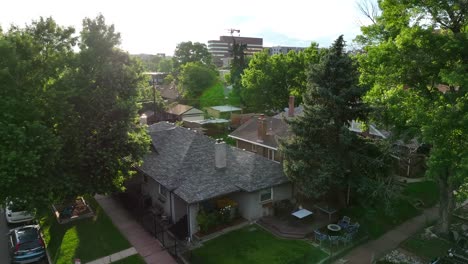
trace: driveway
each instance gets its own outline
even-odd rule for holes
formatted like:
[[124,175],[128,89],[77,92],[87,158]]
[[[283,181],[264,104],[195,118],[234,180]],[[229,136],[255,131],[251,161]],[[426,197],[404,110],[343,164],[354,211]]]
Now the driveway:
[[4,213],[4,209],[0,207],[0,263],[10,263],[8,248],[8,241],[7,237],[8,229]]

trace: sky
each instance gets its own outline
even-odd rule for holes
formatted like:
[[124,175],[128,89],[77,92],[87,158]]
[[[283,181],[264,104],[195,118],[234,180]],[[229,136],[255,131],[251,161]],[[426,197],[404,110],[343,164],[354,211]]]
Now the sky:
[[359,32],[361,24],[366,22],[356,8],[356,0],[290,0],[284,1],[266,0],[166,0],[135,0],[131,1],[113,0],[82,0],[78,1],[60,0],[4,0],[0,7],[0,25],[4,31],[12,24],[22,27],[41,17],[52,17],[61,26],[74,26],[78,33],[81,29],[82,20],[86,17],[94,18],[100,13],[104,15],[107,24],[114,24],[117,31],[121,33],[122,42],[120,47],[132,54],[145,53],[149,54],[164,53],[172,56],[178,42],[189,41],[205,43],[209,40],[218,39],[222,35],[229,35],[228,29],[239,29],[242,37],[263,37],[264,46],[309,46],[312,41],[319,43],[320,47],[327,47],[342,33],[349,45]]

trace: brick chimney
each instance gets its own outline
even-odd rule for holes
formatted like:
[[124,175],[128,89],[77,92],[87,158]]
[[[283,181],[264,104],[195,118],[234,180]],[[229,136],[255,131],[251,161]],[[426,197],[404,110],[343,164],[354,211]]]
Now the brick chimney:
[[293,96],[289,96],[289,104],[288,113],[288,117],[294,117],[295,107],[294,108],[294,103],[295,97]]
[[267,130],[267,125],[266,120],[264,114],[261,114],[257,121],[257,141],[259,142],[263,142],[265,139],[266,134]]
[[215,145],[215,167],[218,169],[222,169],[226,167],[227,163],[227,147],[226,143],[222,140],[221,139],[217,139]]

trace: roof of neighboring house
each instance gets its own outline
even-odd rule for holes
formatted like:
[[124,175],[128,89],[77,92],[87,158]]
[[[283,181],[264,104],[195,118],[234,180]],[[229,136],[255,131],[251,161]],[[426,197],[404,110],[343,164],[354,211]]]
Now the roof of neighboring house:
[[171,107],[167,110],[167,113],[169,113],[177,115],[182,115],[187,112],[193,109],[194,111],[195,112],[202,113],[204,112],[191,106],[181,104],[177,104]]
[[[284,118],[289,118],[288,114],[289,110],[289,108],[284,108],[284,112],[279,113],[272,117],[277,118],[281,118],[286,117]],[[304,109],[302,105],[298,105],[300,106],[294,108],[294,116],[298,116],[303,115]]]
[[149,131],[155,151],[145,156],[143,165],[139,169],[173,192],[188,203],[194,203],[239,191],[251,192],[289,182],[280,165],[261,156],[226,145],[227,149],[227,164],[225,169],[215,169],[215,140],[194,131],[168,123],[162,122],[150,126]]
[[250,143],[276,149],[278,148],[278,138],[282,137],[287,136],[288,132],[288,126],[283,119],[279,118],[269,117],[265,117],[266,121],[266,135],[263,141],[259,141],[258,134],[258,117],[253,117],[243,124],[229,135],[229,137],[242,140]]
[[162,98],[166,99],[170,99],[174,100],[179,98],[180,94],[178,90],[174,84],[169,84],[171,85],[161,85],[156,89],[158,89],[160,93]]
[[222,106],[215,106],[209,107],[220,112],[227,112],[240,111],[243,109],[238,107],[228,105],[224,105]]

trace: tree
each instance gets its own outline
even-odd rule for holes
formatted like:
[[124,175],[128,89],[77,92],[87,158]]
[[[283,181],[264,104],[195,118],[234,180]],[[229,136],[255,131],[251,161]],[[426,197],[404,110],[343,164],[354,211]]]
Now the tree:
[[121,189],[123,181],[132,175],[132,166],[138,164],[148,147],[148,138],[143,128],[138,125],[137,111],[138,107],[137,102],[139,81],[142,80],[141,69],[127,54],[115,48],[120,41],[120,35],[114,32],[114,27],[105,25],[104,17],[100,16],[93,20],[85,18],[81,35],[80,52],[76,54],[72,49],[78,39],[71,37],[75,29],[59,27],[51,18],[41,19],[24,29],[13,27],[5,34],[0,37],[0,52],[5,60],[0,61],[0,77],[2,85],[0,100],[1,116],[0,138],[3,142],[0,148],[0,186],[3,190],[0,195],[0,199],[18,198],[35,208],[45,207],[51,203],[77,195],[103,193]]
[[348,129],[350,121],[364,118],[367,111],[366,107],[360,100],[361,95],[365,93],[365,89],[358,86],[358,74],[356,66],[344,50],[345,43],[341,35],[326,54],[321,58],[319,63],[313,64],[308,74],[308,83],[307,92],[303,97],[304,114],[288,121],[292,134],[290,138],[281,142],[280,150],[284,155],[284,172],[294,183],[300,193],[307,197],[320,198],[332,190],[341,190],[349,180],[350,175],[359,173],[363,171],[357,168],[361,165],[357,162],[353,162],[353,153],[361,149],[364,144],[356,134]]
[[217,72],[211,67],[203,64],[199,62],[189,62],[183,65],[179,77],[179,88],[184,98],[190,100],[197,99],[200,97],[204,90],[215,84],[217,77]]
[[208,51],[206,45],[198,42],[193,43],[190,41],[182,42],[178,44],[174,53],[173,60],[173,67],[178,73],[182,66],[189,62],[198,62],[208,66],[213,67],[211,55]]
[[429,144],[431,148],[427,162],[427,175],[437,180],[440,188],[440,212],[439,233],[448,234],[454,202],[453,192],[466,181],[468,170],[468,107],[467,95],[468,75],[468,37],[466,33],[467,27],[468,1],[415,1],[386,0],[379,2],[382,13],[376,20],[376,24],[362,28],[363,35],[358,39],[365,47],[364,53],[359,57],[362,82],[372,87],[366,98],[368,102],[378,109],[376,119],[392,128],[396,137],[416,138],[419,142]]
[[304,51],[297,53],[293,51],[289,52],[287,55],[281,54],[270,56],[266,50],[262,52],[256,53],[250,61],[248,68],[245,69],[242,75],[242,89],[241,93],[242,99],[250,111],[268,112],[266,113],[281,111],[288,103],[289,94],[295,95],[299,97],[304,92],[306,85],[306,71],[309,65],[318,61],[318,45],[314,43]]
[[245,69],[247,68],[248,64],[245,53],[246,47],[247,49],[247,44],[236,43],[234,36],[233,38],[234,43],[233,43],[231,52],[232,60],[230,66],[229,82],[233,88],[231,97],[241,98],[241,90],[242,86],[241,81],[241,76]]
[[173,71],[173,60],[170,58],[163,58],[160,62],[159,60],[158,69],[159,71],[169,73]]
[[0,107],[0,172],[0,200],[11,199],[18,197],[32,207],[40,207],[49,202],[61,192],[61,181],[58,168],[63,143],[57,133],[61,123],[68,118],[70,112],[69,105],[64,99],[69,93],[66,86],[62,86],[65,73],[69,72],[73,66],[74,55],[72,50],[77,40],[73,37],[74,29],[61,27],[50,18],[45,19],[41,18],[25,28],[12,27],[6,32],[0,35]]

